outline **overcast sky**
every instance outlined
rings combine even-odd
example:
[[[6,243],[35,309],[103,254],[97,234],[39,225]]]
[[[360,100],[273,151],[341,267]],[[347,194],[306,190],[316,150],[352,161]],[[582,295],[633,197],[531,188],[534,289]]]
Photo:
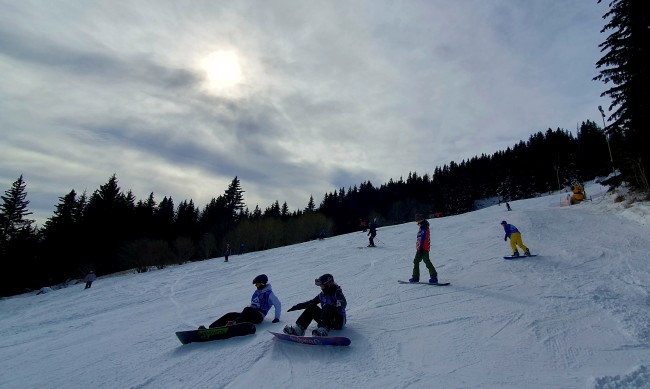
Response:
[[[608,108],[610,101],[599,96],[607,87],[591,79],[598,74],[595,63],[602,55],[597,46],[607,37],[601,33],[608,2],[597,4],[596,0],[499,0],[239,1],[0,0],[0,189],[3,194],[22,173],[26,182],[30,210],[40,226],[52,214],[59,198],[73,190],[90,194],[115,174],[123,191],[132,190],[137,199],[172,197],[175,205],[190,198],[201,209],[214,197],[221,195],[235,176],[240,178],[247,206],[252,209],[286,201],[291,211],[305,208],[311,194],[318,205],[326,193],[369,180],[376,186],[412,173],[431,174],[435,167],[502,150],[542,130],[561,128],[575,132],[576,126],[587,119],[601,123],[598,105]]]

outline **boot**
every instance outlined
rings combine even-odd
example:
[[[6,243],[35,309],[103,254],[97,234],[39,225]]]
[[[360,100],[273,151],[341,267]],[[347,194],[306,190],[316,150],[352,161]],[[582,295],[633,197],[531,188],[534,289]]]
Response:
[[[328,329],[324,327],[318,327],[312,331],[312,335],[321,337],[328,336]]]
[[[292,326],[290,325],[286,325],[283,330],[284,333],[289,335],[302,336],[304,335],[304,329],[297,324]]]

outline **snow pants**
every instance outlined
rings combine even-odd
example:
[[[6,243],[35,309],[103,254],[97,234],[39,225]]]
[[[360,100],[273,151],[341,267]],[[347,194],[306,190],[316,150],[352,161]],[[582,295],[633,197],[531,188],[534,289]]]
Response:
[[[510,238],[510,243],[513,253],[519,252],[517,250],[517,246],[519,246],[524,252],[528,251],[527,247],[523,244],[521,234],[521,233],[516,232],[518,233],[511,233]]]
[[[423,250],[418,250],[415,256],[413,261],[414,263],[413,272],[412,274],[414,279],[420,279],[420,272],[419,265],[422,260],[425,264],[431,277],[437,277],[437,272],[435,268],[431,262],[429,258],[429,251]]]
[[[324,327],[330,329],[335,329],[339,330],[343,328],[344,323],[344,319],[342,315],[338,313],[335,307],[331,305],[327,305],[321,309],[318,304],[313,303],[308,305],[296,321],[297,325],[304,329],[307,329],[313,320],[317,322],[319,327]]]
[[[219,327],[223,327],[230,321],[234,321],[238,323],[246,322],[249,323],[258,324],[262,322],[264,318],[260,311],[254,308],[250,307],[246,307],[240,312],[231,312],[227,313],[209,325],[209,328]]]

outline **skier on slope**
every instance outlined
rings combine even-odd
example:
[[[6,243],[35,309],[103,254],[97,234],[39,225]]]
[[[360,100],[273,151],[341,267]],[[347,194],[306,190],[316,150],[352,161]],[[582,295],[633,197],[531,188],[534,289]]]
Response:
[[[94,272],[94,271],[91,270],[86,276],[85,278],[86,284],[84,289],[92,288],[91,287],[92,284],[96,279],[97,278]]]
[[[369,231],[367,235],[369,236],[369,243],[368,247],[375,247],[374,240],[374,239],[377,234],[376,230],[377,226],[376,219],[374,221],[370,223],[369,227]]]
[[[340,286],[335,283],[332,274],[325,274],[315,280],[315,285],[321,286],[321,292],[311,300],[292,306],[287,312],[304,309],[303,313],[296,319],[296,324],[292,326],[288,325],[284,327],[283,332],[290,335],[303,336],[306,329],[310,325],[312,320],[317,321],[318,327],[312,331],[312,335],[317,336],[327,336],[331,329],[341,330],[346,325],[346,310],[347,302]],[[320,302],[321,307],[317,306]]]
[[[508,224],[505,220],[501,222],[505,232],[504,242],[505,241],[510,237],[510,243],[513,253],[513,257],[519,257],[519,253],[517,249],[517,245],[518,246],[523,249],[526,256],[531,256],[529,249],[524,245],[522,239],[521,234],[517,228],[513,224]]]
[[[273,305],[275,312],[275,317],[272,321],[273,324],[279,322],[281,311],[281,302],[273,292],[271,285],[268,282],[268,277],[264,274],[260,274],[254,278],[253,283],[256,287],[256,291],[252,294],[250,306],[245,307],[241,312],[228,312],[208,326],[209,328],[220,327],[246,322],[248,323],[259,324],[262,322]],[[198,329],[206,329],[201,324]]]
[[[225,261],[223,262],[228,262],[228,258],[232,253],[231,247],[230,244],[227,244],[225,249],[224,251]]]
[[[438,282],[436,270],[429,258],[430,242],[430,230],[428,221],[420,214],[416,214],[415,219],[416,222],[419,226],[416,242],[416,253],[413,261],[414,265],[412,274],[412,278],[409,279],[409,282],[419,282],[420,275],[419,264],[423,260],[429,272],[430,276],[429,283],[437,284]]]

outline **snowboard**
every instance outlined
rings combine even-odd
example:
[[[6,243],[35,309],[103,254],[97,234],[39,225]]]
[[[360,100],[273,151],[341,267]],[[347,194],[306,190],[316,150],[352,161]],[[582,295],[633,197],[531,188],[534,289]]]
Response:
[[[417,282],[411,282],[402,280],[398,280],[399,283],[402,284],[422,284],[436,286],[447,286],[451,284],[448,282],[440,283]]]
[[[243,336],[253,334],[256,332],[256,328],[254,324],[250,323],[240,323],[231,326],[217,327],[197,330],[181,331],[176,332],[176,335],[182,344],[186,344],[196,342],[204,342],[223,339],[227,339],[232,337]]]
[[[531,255],[527,256],[525,255],[521,255],[519,256],[504,256],[503,258],[507,260],[520,259],[535,257],[538,255]]]
[[[318,336],[301,336],[291,335],[269,331],[272,334],[277,338],[282,340],[287,341],[304,344],[313,345],[319,345],[342,346],[348,346],[351,344],[351,340],[347,337],[333,336],[322,337]]]

